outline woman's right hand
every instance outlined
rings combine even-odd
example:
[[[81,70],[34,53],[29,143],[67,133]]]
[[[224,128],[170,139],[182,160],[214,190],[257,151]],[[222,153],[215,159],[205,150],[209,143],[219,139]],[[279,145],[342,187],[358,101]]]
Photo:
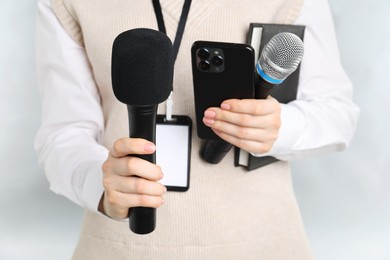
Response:
[[[149,141],[144,139],[132,138],[121,138],[116,141],[111,149],[107,159],[104,163],[102,167],[104,175],[103,178],[103,185],[105,190],[99,205],[99,211],[113,219],[120,220],[127,218],[128,214],[129,208],[140,206],[158,208],[164,203],[163,199],[163,195],[166,191],[166,187],[157,182],[163,178],[162,170],[159,166],[137,157],[131,155],[151,154],[155,152],[155,145]]]

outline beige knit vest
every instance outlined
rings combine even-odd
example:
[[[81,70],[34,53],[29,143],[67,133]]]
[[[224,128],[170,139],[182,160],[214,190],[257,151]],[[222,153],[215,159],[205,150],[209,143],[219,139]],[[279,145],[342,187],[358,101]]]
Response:
[[[205,259],[264,259],[297,260],[312,259],[292,187],[289,164],[285,162],[280,162],[249,172],[233,166],[233,156],[232,151],[219,165],[211,165],[203,162],[198,155],[200,144],[195,128],[193,132],[190,190],[186,192],[168,192],[165,197],[165,204],[157,210],[157,227],[153,233],[146,235],[135,235],[129,230],[127,222],[117,222],[108,218],[86,211],[80,239],[74,254],[74,259],[186,259],[200,260]],[[117,138],[127,136],[128,132],[126,107],[115,99],[112,91],[110,73],[111,48],[114,38],[123,31],[135,28],[152,28],[157,30],[157,24],[151,0],[52,0],[55,13],[66,30],[77,43],[85,47],[101,97],[106,129],[102,141],[106,147],[110,147]],[[249,22],[293,23],[300,12],[303,0],[193,0],[179,53],[175,65],[174,92],[174,114],[189,115],[195,124],[190,55],[190,47],[195,40],[209,40],[235,42],[245,42]],[[168,36],[173,40],[182,8],[183,0],[162,0],[161,3]],[[159,105],[159,112],[164,114],[165,106]]]

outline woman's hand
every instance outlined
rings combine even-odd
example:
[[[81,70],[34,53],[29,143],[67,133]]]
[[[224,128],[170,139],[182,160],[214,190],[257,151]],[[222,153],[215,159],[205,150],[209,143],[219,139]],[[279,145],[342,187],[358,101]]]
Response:
[[[209,108],[205,111],[203,120],[204,124],[210,127],[220,137],[226,141],[242,149],[255,154],[262,154],[268,152],[272,147],[278,136],[281,121],[280,117],[281,111],[280,103],[275,99],[269,96],[267,99],[245,99],[241,100],[235,99],[226,100],[221,104],[220,108],[216,107]]]
[[[128,217],[129,208],[141,206],[157,208],[163,204],[163,195],[166,191],[166,187],[157,182],[163,178],[163,174],[160,167],[143,159],[128,155],[152,154],[155,150],[155,145],[145,139],[129,138],[121,138],[116,141],[102,167],[104,172],[103,185],[105,190],[99,206],[99,211],[114,219],[120,220]]]

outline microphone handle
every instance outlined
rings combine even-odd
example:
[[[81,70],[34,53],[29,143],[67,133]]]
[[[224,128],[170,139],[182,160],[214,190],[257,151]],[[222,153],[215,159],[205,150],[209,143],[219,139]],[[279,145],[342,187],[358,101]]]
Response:
[[[202,158],[209,163],[214,164],[218,164],[225,156],[230,150],[233,146],[231,144],[223,140],[208,140],[204,142],[200,152]]]
[[[209,163],[214,164],[218,164],[226,155],[229,152],[233,145],[225,141],[221,140],[208,140],[204,142],[204,143],[201,149],[201,157]],[[266,99],[272,90],[275,84],[270,83],[261,78],[259,74],[255,72],[255,99]]]
[[[128,105],[129,131],[130,138],[142,138],[150,141],[155,143],[156,139],[156,123],[157,109],[158,105],[140,106],[134,106]],[[129,226],[132,231],[137,234],[146,234],[150,233],[155,230],[156,224],[156,209],[147,207],[135,207],[129,209],[128,218],[129,216]],[[141,155],[131,155],[133,156],[141,158],[155,164],[156,162],[156,155],[154,152],[153,154]]]
[[[254,82],[255,88],[255,98],[258,99],[266,99],[276,85],[277,84],[270,83],[266,81],[256,72],[255,73],[255,78]]]

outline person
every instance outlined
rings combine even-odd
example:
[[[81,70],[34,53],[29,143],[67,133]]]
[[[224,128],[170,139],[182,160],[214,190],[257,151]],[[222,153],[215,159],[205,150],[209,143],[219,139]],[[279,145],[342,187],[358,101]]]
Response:
[[[150,154],[159,148],[145,139],[128,138],[127,112],[125,105],[117,101],[112,92],[110,72],[112,42],[119,33],[134,28],[158,29],[152,1],[88,1],[38,0],[37,39],[37,74],[42,102],[42,122],[35,141],[35,146],[52,191],[65,196],[85,209],[85,215],[79,241],[73,255],[74,259],[307,259],[313,259],[292,187],[289,160],[342,150],[349,145],[355,131],[359,110],[352,100],[352,85],[341,65],[330,9],[326,0],[224,1],[193,1],[176,61],[173,88],[174,114],[187,115],[195,122],[190,53],[191,44],[197,40],[208,40],[244,43],[250,22],[298,24],[306,26],[304,43],[305,53],[301,64],[300,81],[296,100],[287,104],[281,104],[272,97],[262,100],[226,100],[219,106],[205,110],[204,122],[226,141],[257,156],[271,155],[281,160],[248,173],[243,167],[233,167],[233,151],[229,152],[221,163],[214,165],[204,162],[198,155],[201,142],[194,130],[192,134],[191,185],[187,192],[170,192],[159,182],[163,177],[165,169],[129,154]],[[136,206],[157,207],[157,226],[155,231],[147,235],[136,235],[129,230],[127,219],[128,209]],[[168,36],[173,41],[184,1],[160,0]],[[165,105],[160,104],[158,113],[165,114]]]

